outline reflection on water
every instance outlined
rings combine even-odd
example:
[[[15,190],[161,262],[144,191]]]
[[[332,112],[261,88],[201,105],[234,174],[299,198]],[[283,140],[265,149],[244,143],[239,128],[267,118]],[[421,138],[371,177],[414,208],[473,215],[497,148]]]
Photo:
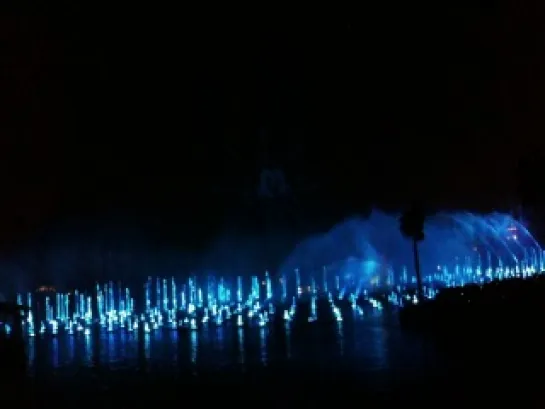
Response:
[[[198,340],[198,334],[195,330],[190,333],[191,347],[191,363],[195,365],[196,365],[197,361],[199,345]]]
[[[93,366],[94,362],[93,357],[93,344],[92,340],[91,335],[85,334],[84,337],[84,361],[86,365],[88,365]],[[97,345],[101,345],[98,342],[94,344]]]
[[[95,352],[94,356],[100,356],[100,360],[96,363],[99,364],[102,362],[110,362],[114,363],[117,361],[115,351],[115,346],[116,342],[113,338],[114,334],[112,333],[108,333],[101,337],[101,342],[96,343],[93,345],[96,349],[98,345],[104,345],[103,351],[99,352],[97,355]],[[99,354],[101,352],[105,355]]]
[[[215,348],[216,347],[219,351],[223,351],[225,345],[224,344],[224,327],[222,326],[220,326],[216,328]]]
[[[35,361],[35,347],[36,349],[35,342],[35,338],[29,338],[27,345],[27,356],[28,360],[27,363],[27,367],[32,368]]]
[[[75,358],[75,338],[72,336],[71,335],[68,339],[68,344],[69,342],[68,349],[68,362],[73,362]],[[32,343],[34,340],[34,338],[32,338]]]
[[[151,336],[149,333],[145,333],[144,336],[144,357],[146,361],[150,361],[151,359],[151,346],[150,348],[151,342]]]
[[[282,323],[261,327],[231,325],[227,323],[218,329],[213,324],[198,331],[159,330],[150,332],[93,331],[88,335],[78,332],[73,335],[60,335],[55,338],[45,335],[27,339],[29,373],[48,388],[52,379],[57,380],[63,389],[79,395],[79,387],[113,391],[128,378],[128,396],[140,401],[139,391],[132,391],[131,379],[137,382],[160,379],[159,383],[150,387],[150,392],[166,380],[165,391],[170,379],[179,379],[190,384],[195,381],[243,382],[245,389],[247,381],[265,382],[268,388],[284,381],[283,388],[302,388],[307,393],[305,385],[309,378],[321,385],[321,381],[331,382],[348,374],[357,389],[361,387],[387,392],[396,385],[407,384],[409,390],[420,392],[419,388],[413,389],[413,384],[420,382],[432,389],[437,388],[433,382],[444,382],[445,394],[458,392],[459,383],[475,385],[482,383],[493,385],[508,383],[514,378],[530,382],[543,379],[543,360],[524,354],[525,348],[518,348],[512,364],[494,350],[487,352],[491,345],[502,344],[495,339],[472,339],[465,342],[449,339],[440,341],[402,332],[395,323],[379,317],[367,317],[361,320],[288,326]],[[350,396],[348,392],[352,386],[348,385],[345,393],[341,392],[334,397]],[[63,381],[75,379],[68,389],[63,386]],[[282,388],[279,393],[270,395],[282,400]],[[523,364],[536,370],[521,369]],[[310,395],[321,386],[316,386]]]
[[[340,357],[344,356],[344,338],[343,325],[342,321],[338,321],[337,324],[337,337],[339,349]]]
[[[58,368],[59,366],[59,342],[58,338],[53,338],[51,342],[51,347],[52,367],[54,368]]]
[[[242,366],[243,367],[245,363],[245,350],[244,345],[245,341],[244,334],[244,329],[242,328],[238,328],[237,330],[238,350],[238,364]]]
[[[226,324],[220,327],[211,326],[200,331],[177,331],[168,329],[145,332],[102,331],[96,330],[87,335],[81,332],[73,335],[60,335],[56,337],[40,336],[28,339],[28,360],[31,373],[48,373],[57,370],[63,372],[76,372],[80,367],[119,369],[131,369],[144,372],[173,368],[198,372],[202,370],[227,368],[245,371],[248,367],[293,364],[340,365],[358,370],[390,370],[399,362],[406,367],[416,363],[420,367],[424,362],[415,356],[422,356],[423,348],[415,344],[415,340],[402,334],[397,326],[385,323],[380,318],[354,322],[350,321],[311,325],[305,330],[295,327],[239,327]]]
[[[259,336],[260,340],[260,351],[261,361],[264,366],[268,365],[267,364],[268,357],[267,352],[267,336],[268,338],[267,328],[263,327],[262,326],[259,330],[260,332]]]

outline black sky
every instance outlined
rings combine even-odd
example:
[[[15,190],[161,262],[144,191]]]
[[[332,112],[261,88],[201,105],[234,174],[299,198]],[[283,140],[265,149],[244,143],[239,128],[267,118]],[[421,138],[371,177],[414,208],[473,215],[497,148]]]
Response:
[[[309,214],[335,210],[338,217],[372,204],[396,209],[417,196],[438,207],[489,209],[505,207],[513,201],[514,182],[511,174],[519,155],[543,150],[545,83],[543,5],[538,2],[502,2],[486,2],[469,6],[441,6],[436,9],[383,8],[317,15],[306,19],[262,17],[211,18],[173,10],[133,15],[127,11],[104,12],[72,9],[6,13],[0,19],[0,38],[2,63],[0,176],[3,189],[1,219],[6,243],[16,233],[23,236],[54,221],[70,217],[99,218],[112,209],[152,219],[167,219],[170,225],[189,221],[221,225],[227,214],[255,190],[262,166],[283,167],[289,184],[297,191],[299,205]],[[261,136],[269,138],[266,156]]]

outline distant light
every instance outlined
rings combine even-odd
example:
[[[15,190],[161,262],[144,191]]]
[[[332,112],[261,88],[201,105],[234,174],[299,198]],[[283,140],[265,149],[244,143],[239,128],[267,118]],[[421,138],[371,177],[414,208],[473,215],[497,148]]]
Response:
[[[35,291],[40,292],[56,292],[56,289],[54,287],[50,286],[41,286]]]

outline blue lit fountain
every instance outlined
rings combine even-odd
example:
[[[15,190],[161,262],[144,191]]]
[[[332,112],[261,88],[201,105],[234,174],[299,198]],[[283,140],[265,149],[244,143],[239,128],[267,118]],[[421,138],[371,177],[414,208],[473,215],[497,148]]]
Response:
[[[301,242],[274,275],[267,272],[249,277],[191,276],[182,279],[171,277],[149,277],[144,284],[143,300],[136,300],[133,291],[119,283],[109,282],[96,284],[95,288],[67,293],[44,291],[17,295],[17,303],[30,308],[22,319],[26,336],[89,333],[96,329],[108,332],[120,331],[148,333],[165,329],[195,331],[204,326],[267,326],[277,317],[287,325],[294,321],[301,299],[310,304],[309,323],[319,320],[317,304],[319,299],[329,302],[332,317],[339,322],[344,318],[338,303],[347,300],[356,316],[364,316],[366,307],[379,310],[387,304],[398,306],[415,301],[410,291],[415,285],[411,262],[411,247],[400,234],[397,217],[375,212],[367,220],[355,219],[345,221],[326,233]],[[544,270],[544,255],[542,249],[525,227],[508,215],[496,214],[481,216],[469,213],[451,213],[432,216],[426,223],[426,238],[421,247],[421,260],[426,297],[433,298],[439,288],[533,275]]]

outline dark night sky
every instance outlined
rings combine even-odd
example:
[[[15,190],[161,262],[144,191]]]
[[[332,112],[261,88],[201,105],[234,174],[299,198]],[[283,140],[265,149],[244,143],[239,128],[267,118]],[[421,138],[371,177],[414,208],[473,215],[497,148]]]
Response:
[[[82,10],[12,12],[0,17],[0,51],[2,60],[0,130],[0,176],[3,189],[0,218],[4,244],[68,217],[98,220],[114,208],[174,229],[181,222],[219,224],[227,209],[238,205],[241,191],[255,192],[262,163],[284,168],[289,183],[297,188],[300,206],[311,215],[313,207],[338,214],[354,212],[372,203],[396,209],[418,195],[434,206],[485,209],[504,207],[512,201],[514,188],[512,171],[520,154],[543,150],[545,80],[543,14],[541,2],[509,2],[437,9],[364,10],[318,15],[313,19],[215,19],[177,13],[147,13],[136,17],[118,12],[93,14]],[[265,160],[259,135],[269,136],[269,148]]]

